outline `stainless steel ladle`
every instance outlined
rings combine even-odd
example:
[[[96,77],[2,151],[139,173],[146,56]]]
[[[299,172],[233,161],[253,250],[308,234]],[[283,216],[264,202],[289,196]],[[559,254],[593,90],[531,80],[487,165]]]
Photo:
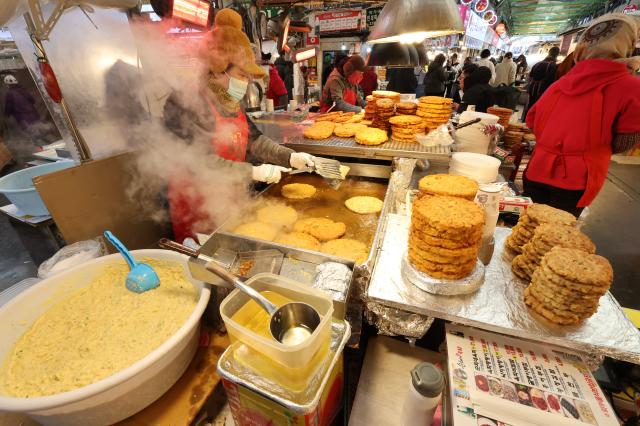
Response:
[[[215,261],[211,260],[205,264],[206,269],[233,285],[251,298],[270,315],[270,331],[274,339],[286,345],[295,345],[301,343],[309,337],[319,325],[321,319],[319,313],[311,306],[302,302],[293,302],[285,304],[279,308],[263,296],[257,291],[243,283],[240,279]],[[159,241],[160,247],[179,252],[195,258],[201,257],[199,252],[176,242],[164,238]]]

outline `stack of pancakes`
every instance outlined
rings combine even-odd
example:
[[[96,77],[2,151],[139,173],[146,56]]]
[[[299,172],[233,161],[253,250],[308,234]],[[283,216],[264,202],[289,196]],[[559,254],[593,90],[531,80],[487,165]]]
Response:
[[[377,90],[372,92],[372,96],[377,99],[388,99],[393,100],[394,104],[400,102],[400,94],[401,93],[393,91]]]
[[[413,203],[411,227],[408,246],[408,257],[412,265],[418,270],[435,278],[452,279],[461,279],[469,275],[475,267],[484,223],[484,212],[476,203],[461,198],[445,196],[421,197]]]
[[[544,223],[554,223],[575,226],[577,221],[573,215],[565,211],[557,209],[547,205],[535,203],[528,207],[525,213],[521,214],[519,219],[517,225],[513,227],[511,235],[506,239],[506,245],[509,249],[518,254],[522,253],[523,247],[534,236],[534,232],[538,226]]]
[[[479,189],[479,185],[473,180],[464,176],[444,174],[431,174],[420,179],[418,186],[422,196],[427,196],[442,195],[463,198],[473,202]]]
[[[593,315],[597,311],[600,297],[607,292],[612,282],[613,274],[611,264],[604,258],[594,254],[590,254],[578,249],[554,247],[543,258],[540,266],[534,272],[531,283],[524,291],[524,302],[534,311],[554,323],[562,325],[568,325],[577,324]]]
[[[430,131],[435,129],[439,126],[446,123],[450,120],[452,112],[452,104],[453,100],[451,98],[447,98],[435,96],[426,96],[419,99],[419,105],[417,109],[417,115],[424,119],[427,130]]]
[[[399,142],[416,142],[416,135],[419,134],[424,133],[424,123],[422,119],[414,115],[400,115],[389,118],[389,120],[392,130],[392,139]]]
[[[378,99],[376,102],[376,111],[375,116],[373,120],[372,127],[381,129],[386,131],[390,128],[389,120],[394,114],[394,106],[395,104],[393,100],[384,98],[385,99]]]
[[[513,113],[512,109],[505,108],[495,106],[487,108],[487,113],[498,116],[499,120],[498,124],[499,124],[506,128],[509,124],[510,119]]]
[[[374,96],[370,95],[365,98],[367,99],[366,100],[367,104],[365,108],[364,120],[371,120],[371,121],[375,118],[376,110],[376,100],[377,100]]]
[[[514,258],[512,262],[512,270],[514,274],[529,283],[535,271],[539,266],[544,255],[554,247],[561,247],[578,249],[590,254],[594,254],[596,248],[592,241],[584,234],[580,230],[573,226],[554,223],[544,223],[537,227],[531,240],[522,247],[522,253]]]
[[[415,115],[417,111],[418,106],[416,103],[412,102],[401,102],[396,104],[396,115]]]

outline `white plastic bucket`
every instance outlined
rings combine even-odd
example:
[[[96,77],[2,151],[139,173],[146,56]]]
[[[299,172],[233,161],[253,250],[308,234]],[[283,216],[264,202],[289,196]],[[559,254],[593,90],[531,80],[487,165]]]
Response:
[[[31,167],[17,171],[1,178],[0,179],[0,193],[4,194],[9,200],[12,203],[25,214],[33,216],[41,216],[48,215],[49,213],[43,201],[34,186],[32,179],[35,177],[44,175],[74,166],[75,162],[67,160]]]

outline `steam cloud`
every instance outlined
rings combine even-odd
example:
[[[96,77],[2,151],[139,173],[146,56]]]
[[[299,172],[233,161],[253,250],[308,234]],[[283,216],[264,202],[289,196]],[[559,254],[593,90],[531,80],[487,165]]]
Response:
[[[192,198],[202,200],[198,207],[211,219],[194,224],[193,230],[202,232],[213,230],[227,220],[236,218],[251,202],[246,177],[230,170],[213,168],[208,160],[212,152],[211,141],[213,135],[205,131],[199,132],[190,143],[179,138],[165,127],[162,115],[164,103],[172,91],[178,91],[186,104],[199,101],[202,79],[206,71],[201,61],[203,57],[202,43],[198,40],[169,43],[162,27],[139,24],[131,24],[139,55],[140,68],[120,61],[115,63],[106,74],[105,99],[107,122],[116,123],[115,127],[100,125],[101,139],[105,141],[105,133],[114,133],[113,146],[102,144],[100,148],[103,154],[110,154],[121,149],[121,141],[125,140],[128,147],[140,151],[133,180],[127,194],[134,199],[152,199],[160,193],[164,192],[168,182],[177,177],[187,175],[191,185],[183,186],[185,193]],[[158,209],[154,203],[142,206],[147,215],[158,221],[167,221],[167,211]],[[231,138],[237,130],[235,126],[223,126],[218,123],[215,130],[216,138]],[[185,110],[183,120],[192,119]]]

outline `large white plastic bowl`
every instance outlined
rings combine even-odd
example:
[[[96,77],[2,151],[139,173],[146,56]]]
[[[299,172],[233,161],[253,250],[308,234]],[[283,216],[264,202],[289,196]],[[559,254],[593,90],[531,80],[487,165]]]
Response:
[[[30,398],[17,398],[0,395],[0,411],[25,413],[44,425],[81,425],[86,426],[112,424],[130,416],[144,408],[164,394],[186,370],[197,348],[199,323],[210,296],[210,288],[199,281],[191,279],[187,269],[187,256],[164,250],[134,250],[133,255],[135,259],[150,258],[177,261],[184,265],[185,275],[199,292],[199,298],[195,309],[178,331],[159,347],[134,364],[102,380],[78,389],[49,396]],[[67,297],[70,292],[88,285],[107,265],[122,258],[118,253],[92,260],[55,276],[44,280],[17,296],[0,309],[0,363],[4,360],[14,343],[40,315],[55,303]],[[96,300],[96,309],[100,309],[100,301]],[[135,312],[131,312],[131,318],[135,321]]]

